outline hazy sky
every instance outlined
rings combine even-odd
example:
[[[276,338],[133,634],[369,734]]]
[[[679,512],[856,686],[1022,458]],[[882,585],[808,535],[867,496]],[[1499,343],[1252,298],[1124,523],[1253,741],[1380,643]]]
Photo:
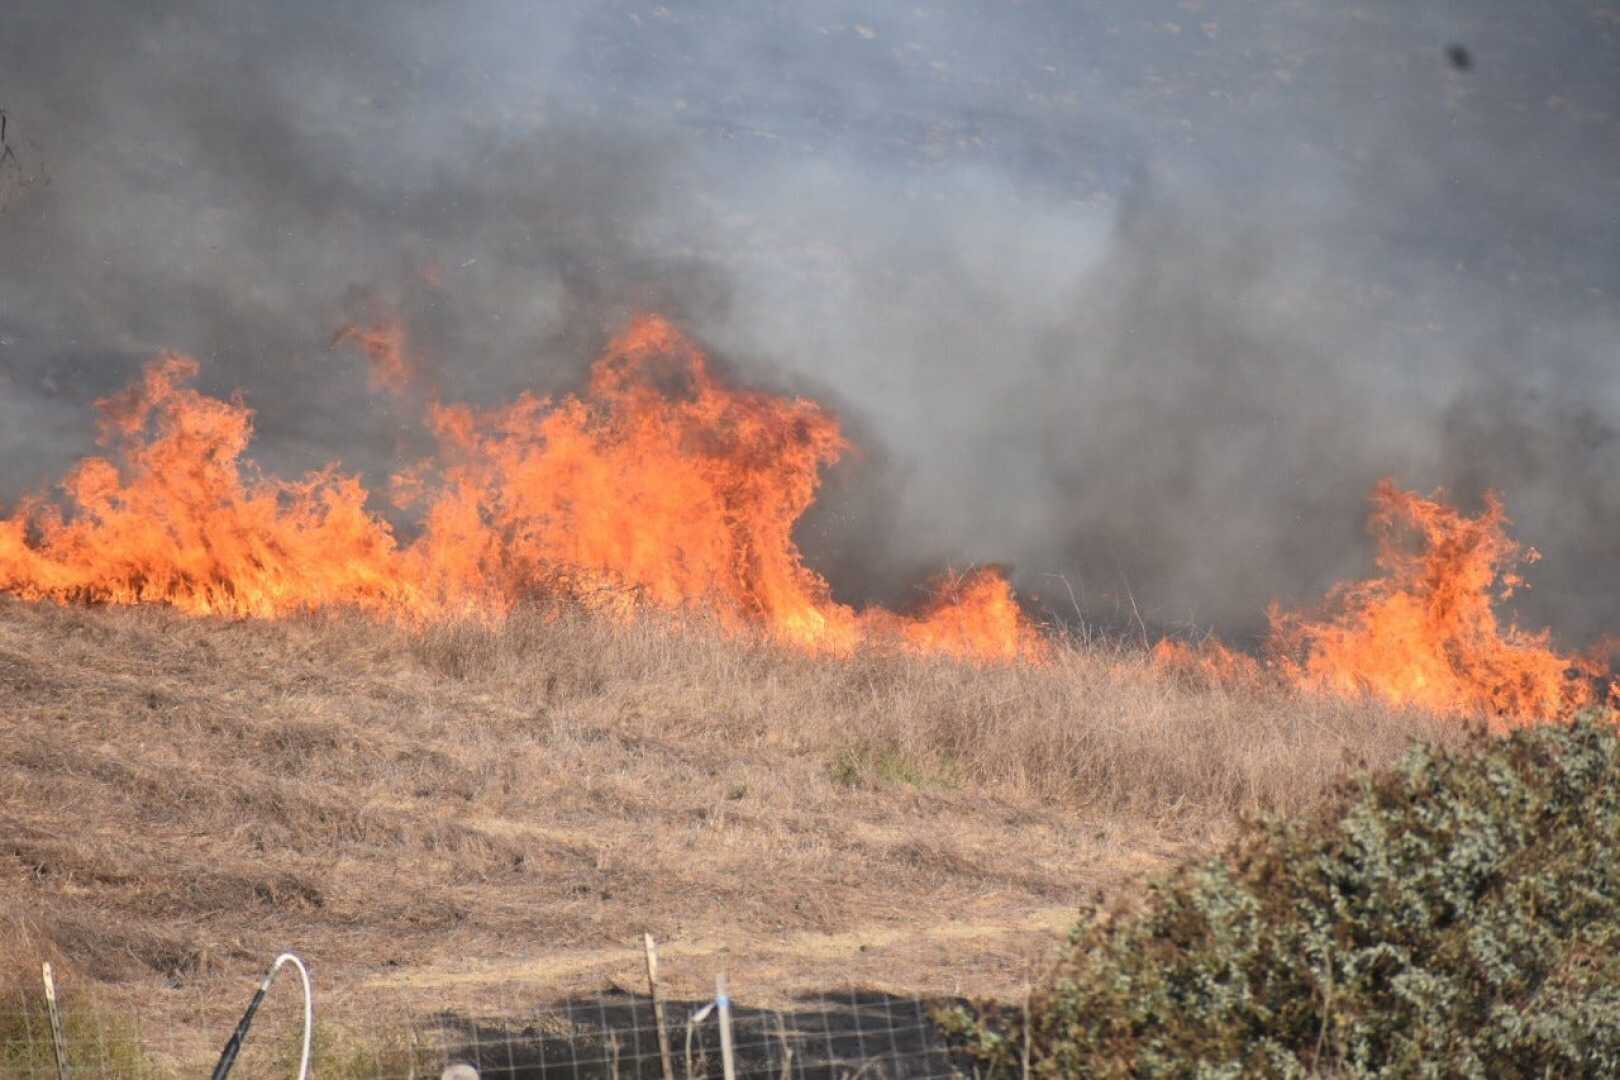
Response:
[[[843,598],[902,600],[938,565],[1009,561],[1023,586],[1053,600],[1064,574],[1104,621],[1127,584],[1152,622],[1252,633],[1270,596],[1307,600],[1337,577],[1367,569],[1363,498],[1380,474],[1421,490],[1447,484],[1468,505],[1495,486],[1543,559],[1520,613],[1579,642],[1620,623],[1620,1],[1036,0],[945,4],[506,2],[12,0],[0,24],[0,97],[14,158],[0,164],[0,501],[45,485],[92,445],[88,407],[163,347],[197,354],[207,389],[242,392],[259,413],[258,461],[289,470],[338,458],[376,479],[416,431],[369,397],[354,358],[328,346],[335,327],[379,304],[400,304],[444,387],[479,402],[569,385],[627,312],[652,307],[680,317],[746,379],[832,401],[866,453],[836,470],[801,540]]]

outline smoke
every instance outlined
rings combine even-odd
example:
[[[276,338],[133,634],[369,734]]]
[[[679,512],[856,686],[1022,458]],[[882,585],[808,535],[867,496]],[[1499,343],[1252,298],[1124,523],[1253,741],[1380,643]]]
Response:
[[[681,168],[673,135],[626,125],[587,128],[583,117],[536,117],[510,128],[453,71],[454,54],[425,55],[420,40],[437,24],[453,36],[454,20],[429,8],[397,20],[379,5],[293,5],[279,13],[173,5],[162,18],[112,3],[72,10],[40,3],[11,18],[5,95],[18,127],[29,126],[54,176],[51,187],[0,220],[5,233],[3,335],[16,339],[0,360],[15,389],[14,408],[42,415],[84,405],[125,382],[154,351],[170,347],[201,357],[209,390],[242,393],[259,412],[258,459],[275,468],[305,468],[337,456],[352,466],[385,469],[397,420],[370,398],[353,358],[329,348],[333,330],[386,304],[402,308],[433,376],[448,396],[494,401],[525,387],[556,388],[626,312],[648,305],[696,319],[725,304],[725,285],[714,269],[677,253],[689,244],[662,223],[692,221],[663,196]],[[54,430],[8,438],[8,486],[38,483],[88,446]]]
[[[1301,601],[1368,567],[1362,501],[1377,476],[1473,501],[1494,487],[1544,558],[1517,610],[1575,641],[1620,627],[1620,362],[1620,220],[1620,7],[1489,1],[1420,14],[1393,0],[1367,4],[1115,0],[894,6],[589,3],[454,5],[431,2],[63,4],[26,0],[8,10],[0,40],[0,97],[19,156],[51,176],[0,209],[0,501],[40,488],[91,447],[87,408],[165,347],[198,355],[209,391],[240,391],[259,412],[255,459],[276,471],[340,460],[376,482],[421,433],[367,390],[361,364],[329,345],[335,328],[387,304],[403,310],[422,363],[447,397],[493,403],[522,389],[565,390],[627,312],[651,307],[681,319],[745,379],[832,401],[864,452],[836,469],[800,538],[842,599],[902,602],[933,567],[1002,560],[1053,610],[1107,623],[1257,632],[1268,598]],[[1466,45],[1471,68],[1448,62],[1450,45]]]

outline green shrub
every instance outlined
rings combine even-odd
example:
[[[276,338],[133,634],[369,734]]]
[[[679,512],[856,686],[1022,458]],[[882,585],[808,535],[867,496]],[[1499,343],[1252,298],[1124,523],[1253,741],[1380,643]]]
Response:
[[[1585,719],[1567,727],[1540,727],[1453,751],[1417,748],[1391,770],[1352,781],[1319,813],[1296,821],[1272,818],[1247,824],[1224,858],[1187,867],[1153,889],[1141,911],[1085,919],[1072,931],[1064,960],[1027,1010],[959,1010],[945,1019],[986,1073],[1017,1076],[1027,1053],[1036,1076],[1620,1076],[1620,737],[1609,723]]]

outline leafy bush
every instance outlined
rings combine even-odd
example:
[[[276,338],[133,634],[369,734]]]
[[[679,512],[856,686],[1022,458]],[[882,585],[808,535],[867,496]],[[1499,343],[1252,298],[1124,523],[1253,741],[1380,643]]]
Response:
[[[1274,818],[1248,823],[1223,859],[1192,865],[1153,888],[1142,910],[1086,919],[1071,933],[1065,958],[1027,1010],[958,1011],[945,1019],[989,1074],[1018,1075],[1026,1055],[1036,1076],[1620,1076],[1620,739],[1611,723],[1587,719],[1566,727],[1540,727],[1449,751],[1417,747],[1392,769],[1347,783],[1321,812],[1296,821]]]

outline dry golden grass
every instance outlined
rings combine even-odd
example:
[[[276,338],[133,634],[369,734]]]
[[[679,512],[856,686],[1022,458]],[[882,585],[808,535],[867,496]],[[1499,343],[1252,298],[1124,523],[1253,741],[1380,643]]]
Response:
[[[498,631],[472,624],[433,629],[410,644],[424,668],[508,701],[540,703],[553,722],[593,725],[610,715],[616,728],[730,746],[770,747],[798,753],[844,754],[867,780],[886,762],[895,769],[1000,796],[1172,825],[1265,808],[1289,812],[1308,803],[1351,757],[1382,761],[1443,725],[1359,703],[1194,685],[1168,680],[1133,646],[1061,647],[1050,664],[985,667],[895,654],[829,661],[664,622],[621,627],[589,620],[519,619]]]
[[[1416,737],[1446,737],[1453,725],[1365,705],[1197,688],[1162,678],[1131,648],[1064,648],[1044,667],[983,668],[900,656],[821,660],[689,625],[517,617],[499,631],[468,624],[413,634],[347,618],[313,618],[276,624],[187,619],[161,610],[80,610],[0,601],[0,916],[29,933],[17,969],[51,953],[71,979],[140,1001],[143,1014],[198,1034],[171,1036],[176,1055],[207,1056],[273,952],[294,946],[313,962],[327,1013],[495,1006],[513,996],[637,981],[639,932],[665,940],[672,993],[701,994],[725,951],[738,994],[762,1000],[853,981],[900,991],[1006,993],[1023,984],[1083,895],[1126,888],[1175,857],[1219,841],[1237,812],[1305,807],[1349,764],[1387,762]]]

